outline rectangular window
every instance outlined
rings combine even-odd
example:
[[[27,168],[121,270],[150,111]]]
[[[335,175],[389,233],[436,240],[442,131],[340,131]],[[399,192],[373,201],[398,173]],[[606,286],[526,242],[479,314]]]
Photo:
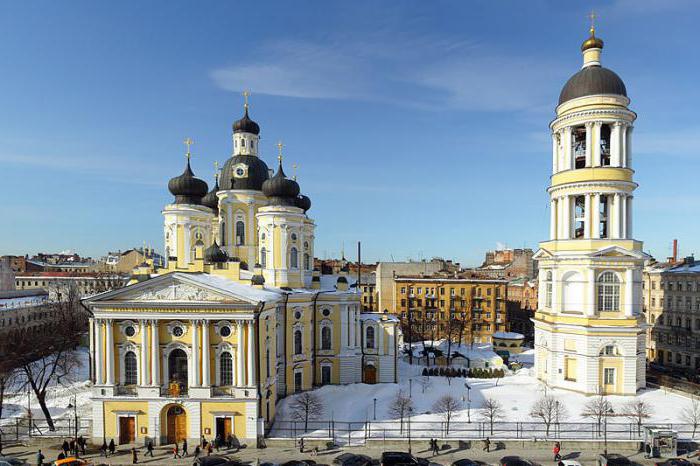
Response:
[[[299,371],[294,373],[294,382],[295,392],[301,392],[302,390],[302,373],[303,372]]]
[[[331,366],[322,366],[321,369],[321,384],[323,385],[327,385],[331,383]]]
[[[406,301],[405,299],[401,299],[401,306],[404,307],[406,306]]]
[[[443,295],[445,294],[445,289],[444,287],[440,289],[440,294]]]
[[[566,357],[565,360],[565,373],[564,378],[568,381],[577,381],[577,359]]]
[[[400,289],[401,294],[405,294],[406,293],[406,289],[405,287],[401,287],[401,291]]]
[[[615,383],[615,369],[613,368],[604,368],[604,384],[607,385],[614,385]]]

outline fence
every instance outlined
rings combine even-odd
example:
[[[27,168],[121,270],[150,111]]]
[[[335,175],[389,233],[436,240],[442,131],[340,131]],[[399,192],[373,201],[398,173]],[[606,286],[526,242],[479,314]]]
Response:
[[[54,420],[54,428],[52,431],[45,419],[40,419],[16,418],[15,419],[6,421],[0,426],[0,433],[3,442],[24,440],[31,438],[61,438],[68,439],[72,438],[76,435],[75,426],[75,420],[72,418],[62,418]],[[77,418],[77,435],[88,438],[91,434],[91,420],[84,418]]]
[[[461,440],[475,440],[487,438],[506,440],[541,440],[620,441],[642,441],[644,434],[643,428],[633,423],[563,423],[551,424],[548,429],[543,422],[494,422],[492,427],[489,422],[475,422],[453,421],[449,423],[449,430],[446,422],[434,421],[382,421],[344,422],[332,420],[320,421],[309,421],[306,430],[302,421],[276,420],[267,437],[282,438],[326,439],[337,445],[363,445],[368,439],[379,440],[388,440],[434,438]],[[700,433],[700,427],[696,432],[691,424],[653,424],[657,427],[676,430],[680,438],[691,438]]]

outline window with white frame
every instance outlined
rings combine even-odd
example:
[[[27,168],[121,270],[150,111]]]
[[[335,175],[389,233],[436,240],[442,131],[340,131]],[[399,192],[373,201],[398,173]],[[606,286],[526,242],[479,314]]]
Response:
[[[226,351],[220,354],[220,362],[219,366],[220,372],[220,385],[224,386],[228,386],[233,385],[233,358],[230,352]]]
[[[369,349],[374,349],[375,347],[375,331],[374,327],[370,326],[366,328],[365,337],[365,347]]]
[[[546,275],[545,286],[545,307],[552,309],[552,303],[553,281],[553,275],[551,271],[548,271]]]
[[[323,326],[321,330],[321,349],[324,350],[330,350],[332,341],[331,338],[331,328],[328,326]]]
[[[619,311],[620,289],[620,282],[615,272],[608,271],[603,273],[599,276],[597,285],[598,291],[598,301],[597,308],[599,312],[612,311]]]
[[[290,253],[290,267],[293,268],[298,268],[298,252],[296,248],[297,247],[292,247]]]
[[[128,351],[124,357],[124,385],[136,385],[138,382],[137,359],[135,353],[132,351]]]
[[[294,355],[298,355],[302,354],[302,333],[300,329],[298,329],[294,331]]]
[[[615,369],[613,368],[604,368],[604,384],[607,385],[614,385],[615,383]]]

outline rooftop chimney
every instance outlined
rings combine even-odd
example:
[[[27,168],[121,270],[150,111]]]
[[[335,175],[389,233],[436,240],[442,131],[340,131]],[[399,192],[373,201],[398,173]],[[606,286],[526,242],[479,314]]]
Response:
[[[673,241],[673,252],[672,261],[674,264],[678,262],[678,241],[679,240],[675,239]]]

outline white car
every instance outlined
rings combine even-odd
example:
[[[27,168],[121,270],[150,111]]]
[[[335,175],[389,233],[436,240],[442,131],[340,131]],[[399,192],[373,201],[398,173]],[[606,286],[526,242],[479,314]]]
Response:
[[[582,464],[578,461],[570,459],[563,459],[559,461],[557,466],[582,466]]]

